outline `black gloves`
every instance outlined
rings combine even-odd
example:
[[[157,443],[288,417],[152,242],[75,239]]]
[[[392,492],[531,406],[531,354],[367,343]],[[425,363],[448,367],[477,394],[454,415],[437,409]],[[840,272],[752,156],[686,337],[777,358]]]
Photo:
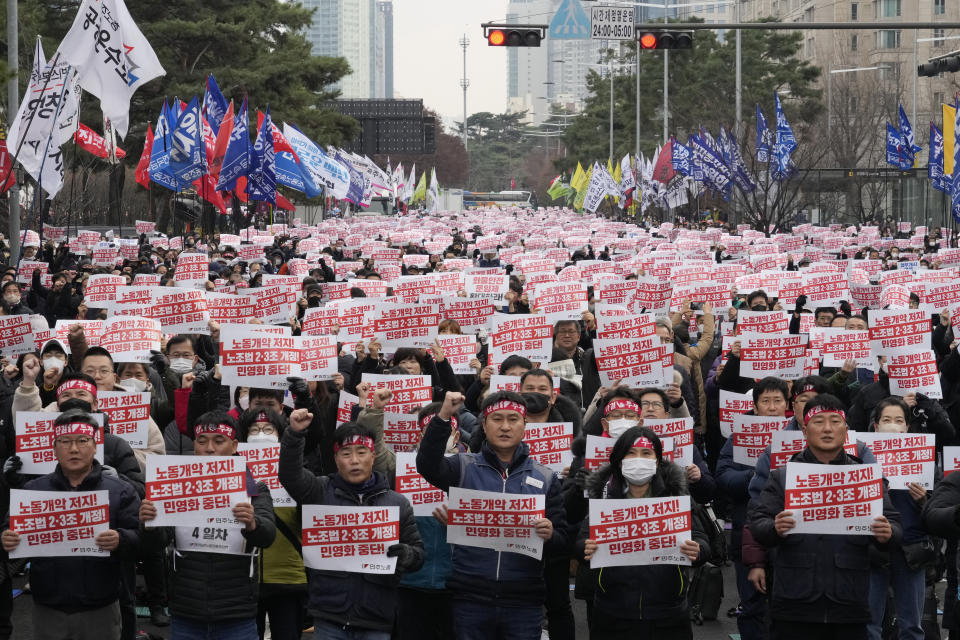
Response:
[[[196,374],[193,384],[192,389],[198,393],[206,393],[212,385],[214,378],[214,371],[209,370],[205,370]]]
[[[163,375],[168,366],[168,361],[165,355],[160,352],[155,350],[151,350],[150,362],[160,376],[164,376]]]
[[[308,408],[311,402],[311,395],[308,384],[303,378],[297,377],[288,377],[287,380],[289,385],[289,389],[296,408]]]
[[[13,488],[18,488],[22,486],[23,482],[23,478],[19,472],[23,467],[22,460],[15,455],[8,458],[3,465],[3,470],[4,478],[8,487]]]
[[[798,314],[802,313],[802,311],[807,301],[807,297],[805,295],[801,294],[797,299],[795,308],[794,313]]]
[[[396,573],[404,573],[418,569],[421,563],[420,558],[412,546],[404,543],[399,543],[389,546],[386,553],[387,557],[398,557]]]

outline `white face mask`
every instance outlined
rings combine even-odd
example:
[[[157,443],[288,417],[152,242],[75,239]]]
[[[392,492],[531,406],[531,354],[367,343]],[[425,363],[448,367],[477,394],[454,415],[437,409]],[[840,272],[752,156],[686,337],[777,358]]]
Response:
[[[637,426],[638,422],[636,420],[628,418],[616,418],[618,419],[608,420],[608,432],[611,438],[616,439],[626,431],[631,428]]]
[[[62,371],[63,369],[63,363],[60,359],[53,357],[45,358],[42,362],[43,369],[46,371],[54,370],[54,369]]]
[[[622,474],[630,485],[641,486],[648,484],[656,471],[657,465],[657,460],[648,458],[627,458],[622,461],[621,470]]]
[[[133,392],[140,392],[145,391],[147,387],[147,383],[134,377],[118,381],[118,385],[127,389]]]
[[[183,374],[192,371],[193,367],[193,360],[188,358],[175,358],[170,360],[170,369],[175,372]]]
[[[249,407],[249,395],[242,395],[238,400],[238,404],[241,410],[246,411]]]
[[[247,441],[249,443],[272,443],[274,444],[278,442],[278,438],[277,434],[258,433],[253,435],[248,436]]]

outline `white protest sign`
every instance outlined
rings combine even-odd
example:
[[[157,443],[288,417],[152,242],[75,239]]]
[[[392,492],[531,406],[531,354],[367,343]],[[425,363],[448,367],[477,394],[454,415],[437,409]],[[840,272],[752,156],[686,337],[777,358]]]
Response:
[[[148,444],[151,398],[150,392],[99,391],[97,395],[97,409],[107,415],[109,420],[109,432],[123,439],[133,448],[146,448]]]
[[[109,351],[115,362],[134,362],[149,363],[152,351],[161,351],[161,326],[158,320],[133,316],[113,316],[103,322],[103,330],[100,341],[100,345]]]
[[[157,510],[157,517],[145,525],[150,527],[188,525],[193,526],[206,526],[217,525],[233,528],[243,528],[242,524],[232,516],[232,507],[241,502],[249,502],[246,487],[246,460],[241,456],[189,456],[148,454],[146,458],[146,499],[153,502]]]
[[[125,278],[120,275],[102,274],[94,274],[89,277],[86,284],[83,295],[83,300],[87,307],[93,309],[102,309],[109,308],[111,304],[115,301],[118,289],[124,286],[126,282]]]
[[[9,356],[17,356],[21,354],[34,352],[39,348],[35,343],[30,315],[14,315],[0,316],[0,355]]]
[[[930,350],[911,354],[889,356],[887,360],[887,371],[889,378],[889,390],[892,395],[905,396],[914,393],[922,393],[933,399],[943,399],[943,394],[935,354]]]
[[[393,304],[385,303],[373,318],[373,331],[381,343],[383,349],[389,351],[402,347],[428,348],[436,337],[441,319],[440,306],[435,304]]]
[[[943,469],[944,477],[960,469],[960,446],[943,446]]]
[[[659,336],[654,335],[639,338],[597,339],[593,341],[595,359],[601,382],[604,386],[611,387],[621,380],[625,385],[635,388],[660,386],[665,375],[659,351],[661,344]]]
[[[553,325],[545,316],[529,314],[525,315],[498,314],[492,315],[488,354],[489,365],[497,367],[510,355],[517,354],[544,365],[551,360],[552,350]]]
[[[20,542],[17,548],[9,553],[10,559],[19,558],[92,556],[109,557],[110,552],[101,549],[95,543],[96,536],[110,528],[109,515],[109,491],[43,491],[10,489],[9,528],[20,535]]]
[[[654,419],[644,419],[641,425],[653,430],[663,441],[672,440],[672,448],[669,459],[683,467],[693,464],[693,417],[684,417],[682,418]],[[663,457],[667,458],[665,445],[665,453]]]
[[[916,483],[928,489],[934,488],[935,457],[935,433],[892,433],[864,432],[857,435],[858,439],[866,443],[874,454],[883,471],[883,476],[888,480],[890,489],[908,489],[908,483]]]
[[[534,524],[545,517],[545,494],[516,494],[480,491],[451,487],[448,506],[447,543],[481,547],[503,552],[512,552],[541,560],[544,540],[535,534]]]
[[[590,538],[599,544],[590,562],[591,568],[618,566],[665,564],[691,565],[690,559],[678,550],[682,543],[692,539],[690,496],[685,496],[672,497],[629,499],[590,499],[589,504],[589,520]]]
[[[238,443],[237,451],[246,461],[247,468],[255,480],[265,483],[269,489],[274,507],[295,507],[296,503],[280,483],[278,477],[278,465],[281,445],[269,443],[247,443]]]
[[[766,334],[753,332],[740,334],[741,351],[740,360],[740,377],[755,378],[773,376],[787,380],[803,377],[806,351],[806,337],[802,335],[788,334]]]
[[[603,436],[587,435],[586,453],[584,459],[584,468],[588,471],[593,471],[608,463],[613,446],[616,441],[614,438]]]
[[[385,411],[383,415],[383,440],[386,445],[396,452],[413,451],[420,440],[421,430],[416,414],[399,413],[392,411]]]
[[[369,382],[372,386],[371,393],[377,389],[389,389],[392,393],[391,399],[384,410],[408,414],[415,412],[424,405],[432,402],[432,379],[430,375],[398,375],[363,373],[361,382]]]
[[[159,321],[163,332],[167,334],[197,334],[210,335],[210,330],[208,324],[211,318],[209,313],[206,292],[198,289],[190,290],[179,290],[168,287],[157,287],[153,292],[150,311],[148,316]]]
[[[721,433],[724,437],[729,438],[732,432],[732,426],[736,416],[750,411],[754,408],[752,392],[740,393],[728,391],[721,389],[719,396],[720,403],[719,410],[720,427]]]
[[[801,452],[806,446],[806,440],[801,430],[780,430],[773,432],[770,447],[770,470],[781,468],[796,454]],[[843,449],[850,455],[857,455],[857,433],[848,429]]]
[[[245,544],[241,529],[224,526],[176,526],[175,531],[175,542],[176,552],[190,551],[236,555],[250,555],[244,552]]]
[[[406,497],[412,505],[415,516],[431,516],[434,510],[447,502],[447,495],[444,491],[433,486],[416,471],[416,452],[396,452],[396,475],[395,490]]]
[[[734,417],[732,428],[733,459],[735,463],[751,466],[756,466],[757,460],[771,442],[774,433],[781,430],[790,422],[791,418],[757,416],[742,414]]]
[[[818,328],[823,337],[823,366],[828,367],[842,367],[845,360],[850,359],[856,360],[858,368],[862,368],[876,370],[876,358],[871,355],[869,331],[865,330],[849,330],[838,328]]]
[[[871,352],[875,356],[888,355],[902,355],[930,350],[932,329],[929,314],[922,309],[908,310],[879,310],[869,309],[868,317]]]
[[[786,477],[784,511],[792,511],[796,526],[787,534],[822,534],[869,535],[873,518],[883,515],[883,495],[882,472],[879,464],[844,465],[829,465],[794,462],[787,462],[786,467]]]
[[[443,349],[445,359],[449,362],[454,374],[461,375],[468,375],[477,373],[468,364],[477,356],[477,344],[476,337],[471,334],[439,334],[436,339]]]
[[[300,365],[301,377],[309,381],[331,380],[338,371],[338,352],[336,339],[335,335],[328,335],[306,336],[297,337],[296,340],[300,348]]]
[[[177,259],[174,277],[178,287],[184,287],[203,288],[208,278],[209,266],[208,258],[205,254],[197,253],[181,253]]]
[[[223,385],[284,389],[289,385],[285,379],[289,376],[300,376],[300,340],[291,336],[275,335],[263,332],[250,325],[223,325],[221,329],[220,358],[222,381]]]
[[[560,472],[571,465],[573,457],[571,449],[573,434],[573,422],[560,422],[558,423],[526,423],[523,441],[528,444],[530,457],[539,463],[555,471]]]
[[[386,556],[387,548],[399,542],[399,506],[373,506],[355,507],[311,504],[302,506],[302,538],[304,565],[312,569],[380,574],[394,574],[398,558]]]
[[[22,461],[21,472],[25,474],[41,475],[53,472],[58,464],[54,450],[54,423],[60,412],[37,412],[17,411],[15,421],[15,451]],[[96,448],[94,458],[102,464],[104,460],[103,429],[98,427],[95,434]],[[102,413],[90,414],[98,423],[102,425]]]

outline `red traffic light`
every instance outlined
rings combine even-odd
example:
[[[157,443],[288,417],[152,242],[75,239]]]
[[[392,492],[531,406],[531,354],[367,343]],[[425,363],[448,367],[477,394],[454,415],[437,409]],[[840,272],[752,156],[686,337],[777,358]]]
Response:
[[[547,25],[528,24],[484,23],[482,27],[489,46],[506,47],[540,47],[542,39],[546,36]]]
[[[640,36],[639,40],[641,49],[657,49],[657,38],[656,34],[652,33],[645,33]]]
[[[488,44],[491,46],[502,46],[505,44],[506,38],[504,31],[500,30],[491,30],[488,36]]]

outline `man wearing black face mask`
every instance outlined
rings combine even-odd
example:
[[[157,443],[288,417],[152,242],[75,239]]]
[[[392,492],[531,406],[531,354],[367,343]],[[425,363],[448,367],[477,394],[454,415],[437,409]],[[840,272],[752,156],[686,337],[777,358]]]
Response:
[[[747,295],[747,307],[752,311],[768,311],[770,308],[768,297],[766,293],[762,290],[757,290]]]

